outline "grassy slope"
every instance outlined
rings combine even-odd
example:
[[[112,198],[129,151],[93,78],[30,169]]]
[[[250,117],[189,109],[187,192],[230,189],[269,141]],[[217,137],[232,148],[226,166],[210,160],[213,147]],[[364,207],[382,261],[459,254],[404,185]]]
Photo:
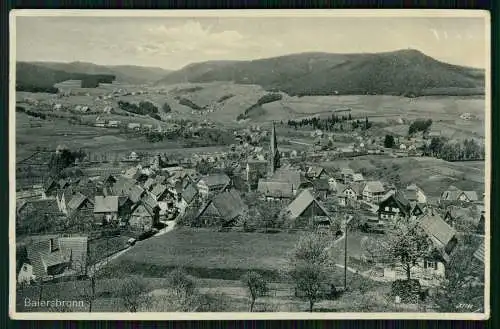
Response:
[[[252,269],[266,273],[272,277],[276,277],[280,269],[286,262],[288,253],[293,247],[298,239],[297,235],[284,233],[274,234],[230,232],[214,232],[206,230],[195,231],[188,229],[181,228],[168,234],[150,239],[140,243],[120,258],[113,264],[118,268],[130,268],[132,272],[140,272],[150,276],[156,276],[172,268],[181,266],[186,268],[193,274],[200,277],[206,277],[228,279],[238,279],[244,271]]]
[[[283,91],[291,95],[332,95],[336,93],[343,94],[364,94],[369,93],[401,95],[410,92],[418,93],[424,89],[445,88],[482,88],[484,84],[483,77],[479,76],[478,71],[473,69],[443,63],[414,50],[402,50],[393,52],[370,54],[347,54],[305,53],[251,61],[227,62],[209,62],[192,64],[182,69],[171,73],[157,83],[168,84],[183,82],[193,82],[232,81],[236,83],[261,85],[264,89]]]
[[[368,173],[367,178],[382,179],[393,174],[398,174],[403,185],[415,183],[422,188],[428,197],[434,198],[438,198],[442,192],[452,184],[462,189],[469,190],[476,190],[480,196],[484,190],[484,165],[482,168],[475,163],[468,165],[468,163],[451,163],[443,160],[432,158],[404,158],[374,157],[365,156],[367,157],[359,157],[354,161],[343,160],[326,163],[325,166],[334,168],[349,167],[357,171],[364,168]]]

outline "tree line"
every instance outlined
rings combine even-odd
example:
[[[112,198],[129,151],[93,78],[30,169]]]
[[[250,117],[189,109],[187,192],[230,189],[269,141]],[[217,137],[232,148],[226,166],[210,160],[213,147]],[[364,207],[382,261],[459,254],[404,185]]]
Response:
[[[427,156],[433,156],[444,160],[451,161],[476,160],[483,160],[485,157],[485,147],[472,138],[459,141],[450,141],[442,137],[433,137],[428,145],[424,147],[423,153]]]
[[[372,127],[372,121],[371,123],[366,115],[364,120],[356,119],[354,121],[350,112],[348,115],[341,115],[333,114],[329,117],[325,118],[321,118],[315,117],[311,118],[307,118],[299,120],[288,120],[286,126],[296,128],[310,127],[314,129],[319,129],[329,131],[348,131],[350,125],[350,129],[355,130],[359,128],[363,130],[366,130]]]

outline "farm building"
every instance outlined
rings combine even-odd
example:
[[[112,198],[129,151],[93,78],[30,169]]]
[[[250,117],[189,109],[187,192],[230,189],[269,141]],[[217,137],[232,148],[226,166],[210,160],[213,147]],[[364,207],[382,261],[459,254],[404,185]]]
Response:
[[[447,207],[444,217],[445,222],[451,226],[461,231],[475,231],[481,234],[485,233],[484,232],[485,226],[485,211],[483,206],[471,206],[466,208],[459,206],[452,205]]]
[[[159,223],[160,214],[160,208],[158,204],[155,200],[150,197],[145,197],[132,208],[128,221],[129,225],[132,229],[137,230],[141,232],[145,232],[150,231]]]
[[[229,186],[232,180],[225,174],[214,174],[203,177],[199,180],[197,184],[197,188],[199,192],[202,197],[207,197],[216,193],[221,192]]]
[[[411,277],[418,280],[422,286],[435,286],[440,285],[446,273],[446,268],[451,256],[455,249],[457,244],[457,238],[456,231],[447,224],[439,216],[427,214],[420,219],[417,225],[422,229],[429,239],[431,246],[431,250],[427,256],[417,261],[411,269]],[[406,274],[400,266],[397,265],[392,268],[384,268],[384,277],[394,279],[402,279],[406,278]]]
[[[406,188],[404,192],[406,198],[411,202],[415,202],[421,204],[426,204],[427,202],[427,198],[423,190],[415,184],[411,184],[406,187]]]
[[[399,220],[408,220],[414,217],[423,215],[424,213],[420,206],[418,204],[412,205],[402,192],[398,191],[398,192],[392,194],[384,200],[379,204],[378,213],[378,221],[377,225],[383,227],[387,225],[391,224]]]
[[[116,222],[118,219],[118,196],[95,196],[94,203],[94,213],[96,221],[101,224],[107,224],[112,222]]]
[[[293,199],[295,193],[293,187],[293,185],[288,182],[284,182],[268,180],[261,179],[258,183],[257,191],[265,200],[270,201],[278,201],[289,200]]]
[[[249,209],[240,196],[235,190],[231,190],[218,194],[211,200],[202,205],[201,209],[196,218],[201,226],[216,226],[229,227],[234,226],[239,218]]]
[[[42,279],[53,276],[61,276],[73,274],[85,273],[87,263],[88,241],[88,237],[56,237],[41,240],[27,245],[27,256],[29,263],[32,267],[33,273],[35,279]]]
[[[292,226],[297,228],[310,227],[321,225],[330,226],[330,216],[328,212],[312,194],[311,191],[306,189],[301,192],[290,204],[285,210],[288,215],[288,217],[292,222]]]
[[[363,199],[368,202],[373,203],[379,203],[386,192],[385,188],[381,182],[379,181],[369,181],[365,183],[362,191]]]
[[[452,185],[445,191],[441,194],[441,199],[439,200],[443,203],[464,202],[466,203],[469,202],[477,202],[479,199],[476,191],[463,191]]]

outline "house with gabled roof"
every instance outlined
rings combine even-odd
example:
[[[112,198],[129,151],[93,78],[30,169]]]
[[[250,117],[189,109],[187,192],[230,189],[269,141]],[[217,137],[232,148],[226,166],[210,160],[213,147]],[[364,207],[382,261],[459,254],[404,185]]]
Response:
[[[415,224],[415,229],[420,229],[427,236],[429,243],[429,249],[425,250],[426,256],[416,261],[410,271],[411,277],[418,280],[422,286],[437,286],[441,284],[446,272],[446,267],[458,243],[457,232],[440,217],[436,214],[428,213],[419,218]],[[407,276],[401,268],[398,270],[386,268],[384,271],[384,277],[392,277],[393,279],[404,278]]]
[[[295,192],[293,185],[288,182],[282,182],[278,181],[266,180],[261,179],[258,183],[257,191],[264,200],[271,201],[284,201],[293,199]]]
[[[157,184],[155,185],[154,185],[150,192],[150,193],[154,198],[157,201],[164,201],[166,198],[169,192],[166,185],[161,184]]]
[[[362,191],[363,199],[364,200],[371,203],[375,203],[375,204],[379,203],[386,192],[385,188],[381,182],[379,181],[367,181],[365,183]]]
[[[320,166],[309,166],[306,170],[305,176],[309,179],[321,179],[328,178],[328,176],[324,168]]]
[[[78,192],[76,193],[75,193],[67,204],[66,214],[69,215],[73,216],[74,215],[78,212],[92,212],[93,208],[93,202],[86,196],[79,192]]]
[[[339,204],[343,206],[347,205],[348,202],[363,200],[363,190],[365,186],[365,182],[357,182],[355,183],[350,183],[349,185],[345,185],[337,184],[341,188],[337,188]]]
[[[154,199],[148,194],[138,202],[132,207],[131,212],[128,218],[128,223],[131,228],[138,231],[143,232],[151,231],[159,223],[160,215],[160,208],[158,204]]]
[[[464,191],[452,185],[448,189],[441,194],[440,202],[443,204],[449,204],[459,202],[467,203],[470,202],[477,202],[479,199],[476,191]]]
[[[305,189],[291,202],[285,210],[289,219],[292,221],[292,226],[296,228],[313,227],[320,225],[324,225],[329,226],[331,221],[329,213],[324,207],[313,195],[309,189]]]
[[[236,190],[231,190],[215,195],[212,199],[205,202],[201,207],[199,212],[196,217],[201,226],[211,226],[230,227],[235,225],[240,217],[248,210],[248,206],[244,202]]]
[[[45,280],[51,278],[75,274],[85,274],[87,266],[88,237],[55,237],[53,238],[43,239],[26,245],[28,264],[32,266],[33,280]]]
[[[95,196],[94,203],[94,215],[97,223],[102,224],[107,224],[113,222],[118,222],[118,213],[119,207],[118,196]]]
[[[415,184],[414,183],[407,186],[404,192],[406,198],[411,202],[413,202],[421,204],[426,204],[427,202],[427,198],[423,190]]]
[[[420,207],[418,204],[412,205],[410,201],[406,199],[403,193],[399,191],[395,192],[397,193],[392,193],[385,199],[379,203],[378,212],[378,218],[379,222],[376,224],[382,228],[386,226],[396,222],[400,220],[409,220],[423,215],[424,211]]]
[[[484,206],[472,205],[474,206],[464,207],[456,205],[451,205],[446,208],[444,219],[449,225],[460,231],[467,231],[472,230],[480,234],[484,234],[485,224],[485,211]]]
[[[223,191],[230,186],[231,180],[226,174],[213,174],[202,177],[197,184],[197,188],[201,196],[206,198],[210,196]]]

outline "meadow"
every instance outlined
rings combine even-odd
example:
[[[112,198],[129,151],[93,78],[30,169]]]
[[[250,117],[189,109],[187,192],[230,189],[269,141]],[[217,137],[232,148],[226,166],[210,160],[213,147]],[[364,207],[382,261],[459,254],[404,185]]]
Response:
[[[287,262],[288,254],[299,239],[299,235],[291,233],[276,233],[272,234],[258,233],[228,232],[216,232],[209,230],[199,229],[179,228],[168,234],[156,237],[141,242],[111,264],[117,269],[127,269],[132,273],[140,273],[151,277],[161,276],[170,269],[178,267],[183,267],[191,274],[197,277],[236,280],[247,270],[256,270],[271,278],[279,278],[280,271]]]

